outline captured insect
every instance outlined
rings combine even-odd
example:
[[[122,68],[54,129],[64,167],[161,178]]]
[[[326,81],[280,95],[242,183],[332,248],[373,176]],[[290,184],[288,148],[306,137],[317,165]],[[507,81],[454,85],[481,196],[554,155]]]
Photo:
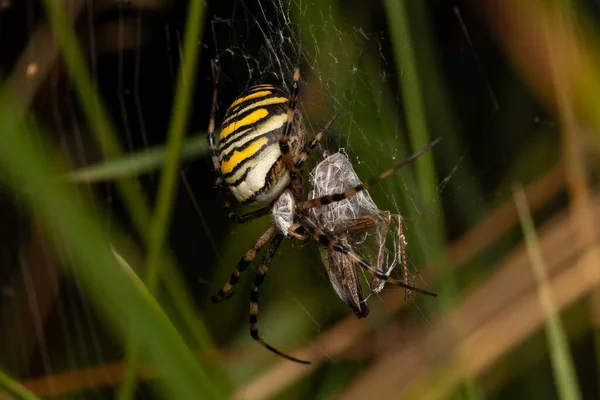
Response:
[[[363,190],[355,195],[336,203],[311,209],[309,213],[310,219],[319,229],[353,250],[374,247],[377,251],[369,257],[360,254],[379,271],[388,276],[396,266],[402,266],[404,281],[410,283],[410,278],[407,263],[406,244],[401,215],[379,210],[367,191]],[[331,250],[323,246],[318,247],[331,283],[338,296],[346,304],[351,307],[358,319],[368,316],[369,308],[364,298],[356,264],[345,254]],[[310,176],[312,189],[307,196],[311,199],[343,192],[362,183],[346,154],[341,151],[327,157],[315,166]],[[371,292],[378,293],[383,289],[385,281],[373,275],[370,287]],[[395,228],[390,241],[387,236],[393,223]],[[405,287],[405,297],[410,296],[410,289]]]
[[[329,122],[309,143],[301,112],[296,109],[299,91],[300,69],[298,64],[294,72],[290,95],[270,84],[255,85],[247,89],[228,107],[224,118],[217,148],[214,139],[219,73],[217,68],[207,136],[214,169],[217,175],[216,183],[225,193],[224,210],[228,217],[238,223],[245,223],[263,216],[271,215],[272,225],[242,257],[232,272],[229,280],[212,298],[213,302],[218,303],[231,297],[233,286],[237,284],[241,274],[250,264],[261,249],[266,248],[250,289],[250,333],[253,339],[269,350],[289,360],[305,364],[310,362],[292,357],[274,348],[261,338],[257,326],[259,287],[263,282],[273,258],[284,237],[294,237],[303,241],[312,238],[330,251],[344,255],[347,261],[359,266],[381,281],[407,288],[413,291],[435,296],[435,294],[390,277],[356,254],[348,244],[338,241],[329,233],[325,233],[313,220],[309,211],[350,198],[367,189],[436,145],[441,139],[437,139],[401,163],[378,175],[343,191],[309,199],[303,198],[302,169],[305,162],[333,121]],[[231,195],[241,204],[259,207],[255,211],[242,215],[237,214],[232,210]]]

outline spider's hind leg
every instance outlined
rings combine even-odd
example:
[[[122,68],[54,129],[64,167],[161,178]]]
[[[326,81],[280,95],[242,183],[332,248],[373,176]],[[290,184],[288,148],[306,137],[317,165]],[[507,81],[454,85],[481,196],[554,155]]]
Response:
[[[298,359],[281,352],[270,345],[263,339],[260,337],[257,325],[258,303],[259,294],[258,289],[263,282],[271,262],[284,236],[282,234],[278,234],[271,242],[269,247],[264,255],[253,282],[251,286],[250,299],[250,306],[249,321],[250,333],[253,339],[269,350],[289,360],[304,364],[309,364],[310,362]]]
[[[233,296],[232,289],[238,282],[240,275],[250,264],[256,256],[257,253],[275,236],[276,232],[275,227],[270,227],[246,253],[238,263],[232,272],[229,281],[220,289],[216,295],[212,296],[212,303],[218,303],[228,299]]]

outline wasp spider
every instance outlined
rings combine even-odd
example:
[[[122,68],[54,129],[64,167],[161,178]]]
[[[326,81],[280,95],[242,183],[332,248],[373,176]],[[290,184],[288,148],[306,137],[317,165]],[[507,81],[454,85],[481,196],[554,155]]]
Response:
[[[217,185],[225,189],[224,209],[229,218],[238,223],[244,223],[269,214],[272,216],[272,225],[240,260],[232,272],[229,280],[212,299],[216,304],[230,297],[232,287],[238,283],[240,275],[249,265],[260,250],[267,247],[250,290],[250,333],[253,339],[269,350],[289,360],[306,364],[310,363],[285,354],[266,343],[259,335],[257,323],[259,288],[263,281],[273,258],[284,237],[295,237],[304,241],[312,238],[331,251],[346,255],[348,261],[363,268],[378,279],[419,292],[434,296],[431,292],[416,288],[407,283],[393,279],[361,258],[346,244],[337,241],[311,221],[309,211],[353,196],[385,178],[438,143],[439,139],[401,163],[373,178],[341,192],[304,200],[302,185],[302,168],[307,158],[321,139],[333,120],[308,143],[301,113],[296,108],[299,90],[300,70],[298,65],[294,72],[291,92],[288,97],[282,90],[267,84],[252,86],[241,94],[230,106],[226,112],[217,147],[214,139],[218,81],[219,72],[217,70],[208,130],[208,142],[212,157],[213,166],[217,174]],[[256,206],[257,210],[244,215],[238,215],[232,210],[231,195],[241,204]]]
[[[363,250],[360,255],[387,276],[397,266],[401,264],[405,282],[410,282],[407,263],[406,246],[401,215],[379,210],[367,191],[361,191],[354,196],[337,203],[311,209],[309,213],[310,219],[319,229],[355,251],[359,249]],[[362,294],[362,289],[356,265],[347,255],[319,245],[320,253],[331,283],[335,291],[343,302],[352,308],[358,319],[368,316],[369,308]],[[315,166],[310,176],[312,190],[308,194],[309,199],[341,192],[359,185],[361,181],[345,153],[339,152],[329,156]],[[371,292],[378,293],[383,289],[385,281],[373,275],[370,287]],[[391,224],[395,224],[395,231],[388,242],[388,234]],[[405,287],[405,299],[410,295],[410,289]],[[374,247],[377,254],[368,253]]]

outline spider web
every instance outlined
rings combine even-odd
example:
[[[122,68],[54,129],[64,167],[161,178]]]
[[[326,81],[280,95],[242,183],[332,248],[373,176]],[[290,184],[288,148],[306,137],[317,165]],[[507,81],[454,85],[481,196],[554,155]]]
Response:
[[[391,118],[393,125],[385,127],[385,133],[381,134],[380,121],[386,112],[400,112],[398,81],[402,79],[388,60],[392,57],[383,32],[373,31],[363,26],[344,23],[341,14],[342,10],[329,9],[329,13],[313,13],[309,5],[300,1],[252,2],[236,1],[233,9],[214,16],[210,24],[212,47],[208,50],[221,69],[221,83],[219,89],[220,116],[242,88],[259,83],[270,83],[289,90],[294,69],[299,62],[301,67],[300,108],[308,118],[307,127],[309,139],[321,130],[327,121],[336,115],[335,122],[305,168],[305,181],[309,171],[324,157],[344,148],[362,178],[368,178],[388,168],[406,156],[406,133],[399,118]],[[396,183],[395,190],[385,183],[375,190],[381,209],[389,209],[394,213],[400,213],[400,202],[416,210],[421,201],[412,197],[409,189],[402,202],[398,195],[398,188],[408,189],[408,185],[400,179]],[[260,291],[265,293],[259,317],[264,335],[268,337],[280,333],[274,326],[281,325],[281,311],[270,312],[275,305],[269,304],[270,291],[278,288],[268,287]],[[316,330],[304,337],[305,341],[323,329],[318,316],[311,313],[310,301],[331,303],[323,299],[307,299],[303,290],[291,288],[286,291],[300,309],[290,309],[289,313],[305,312]],[[322,296],[330,296],[332,302],[336,300],[321,260],[315,257],[292,254],[308,265],[308,273],[319,277],[317,284],[330,292],[319,290]],[[376,240],[379,232],[373,230],[361,238],[360,242],[371,242],[370,247],[357,245],[355,249],[374,265],[376,260]],[[393,259],[390,265],[397,266],[397,239],[391,238],[388,245],[388,255]],[[286,265],[286,254],[280,254],[284,261],[274,260],[274,276],[281,265]],[[242,328],[238,341],[247,342],[246,331]],[[403,281],[402,272],[393,270],[393,276]],[[296,330],[291,327],[283,335],[288,336]],[[228,271],[233,264],[219,266]],[[365,282],[371,279],[361,270]],[[431,212],[422,208],[417,214]],[[411,275],[417,271],[411,263]],[[410,256],[410,231],[408,231],[409,251]],[[336,306],[328,313],[336,313]],[[307,266],[298,265],[306,272]]]
[[[205,132],[213,84],[212,66],[216,60],[221,71],[217,120],[222,118],[227,107],[242,90],[255,83],[272,83],[289,91],[295,66],[301,64],[300,108],[306,117],[307,134],[311,139],[335,115],[336,121],[305,167],[305,188],[309,186],[309,173],[324,157],[344,149],[359,177],[367,179],[409,156],[400,87],[403,80],[403,67],[396,68],[385,25],[370,7],[355,2],[355,8],[319,7],[301,0],[252,1],[236,0],[228,2],[212,2],[207,12],[190,132]],[[77,276],[66,278],[58,268],[63,262],[38,232],[35,217],[24,216],[13,224],[22,227],[18,236],[7,230],[5,245],[0,247],[6,268],[1,275],[3,318],[15,317],[3,337],[8,346],[2,364],[18,378],[38,377],[122,360],[123,351],[81,291]],[[97,7],[85,7],[69,1],[96,85],[119,130],[126,150],[133,152],[164,144],[180,58],[185,4],[169,7],[159,2],[98,2]],[[215,187],[208,157],[183,165],[178,200],[171,228],[170,246],[177,257],[200,311],[223,349],[241,353],[235,359],[241,363],[264,351],[252,342],[247,332],[248,285],[259,261],[260,254],[236,288],[237,296],[225,304],[212,305],[207,299],[224,284],[236,263],[270,223],[266,220],[242,226],[230,225],[221,210],[221,197]],[[337,298],[314,244],[303,250],[293,250],[286,240],[278,253],[261,292],[259,323],[262,337],[283,351],[314,341],[322,332],[352,312]],[[75,167],[96,163],[101,158],[61,63],[52,63],[47,78],[31,106]],[[437,199],[421,199],[409,174],[399,173],[370,192],[378,208],[402,215],[408,223],[406,229],[411,272],[415,274],[422,255],[431,245],[418,241],[412,228],[433,211]],[[42,7],[35,1],[9,5],[0,22],[0,42],[16,32],[18,23],[25,27],[22,40],[3,53],[16,59],[26,40],[36,37]],[[104,223],[108,233],[114,225],[131,225],[113,185],[81,185],[81,198],[92,197],[109,211]],[[110,368],[101,368],[84,379],[82,398],[113,398],[119,381],[111,380]],[[139,188],[153,199],[158,174],[139,176]],[[29,57],[38,64],[44,41],[32,47]],[[140,398],[154,398],[142,383],[136,395]],[[230,371],[235,381],[247,378],[242,368]],[[427,323],[425,315],[413,302],[419,324]],[[105,389],[93,384],[98,377],[110,382]],[[391,275],[402,281],[401,268],[396,268]],[[7,76],[13,63],[5,62],[3,75]],[[448,174],[438,188],[440,193],[452,175]],[[9,198],[8,203],[21,212],[19,203]],[[415,286],[428,284],[416,274]],[[12,21],[10,11],[22,17]],[[10,249],[22,249],[27,258]],[[359,252],[368,256],[369,249],[359,248]],[[371,307],[381,300],[370,298]],[[404,291],[392,288],[400,298]],[[313,345],[328,356],[326,349]],[[367,15],[359,18],[362,7]],[[133,233],[132,242],[140,241]],[[55,383],[48,379],[50,390]]]

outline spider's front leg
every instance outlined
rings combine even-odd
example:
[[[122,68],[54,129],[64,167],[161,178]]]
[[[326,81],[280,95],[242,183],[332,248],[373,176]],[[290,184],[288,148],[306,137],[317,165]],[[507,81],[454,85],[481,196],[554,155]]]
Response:
[[[306,160],[317,145],[324,136],[325,133],[329,128],[335,119],[336,115],[334,115],[331,120],[327,123],[321,131],[315,135],[315,138],[309,142],[305,149],[301,153],[298,160],[295,165],[296,169],[301,170]]]

